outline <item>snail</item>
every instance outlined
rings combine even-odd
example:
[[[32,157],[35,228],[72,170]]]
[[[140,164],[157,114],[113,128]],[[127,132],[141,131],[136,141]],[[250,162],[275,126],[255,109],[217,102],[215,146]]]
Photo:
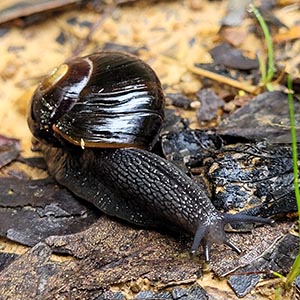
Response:
[[[135,56],[118,52],[99,52],[84,57],[72,59],[54,70],[40,82],[32,98],[28,119],[28,124],[35,140],[35,147],[42,152],[50,172],[61,185],[66,187],[76,195],[92,203],[107,215],[114,216],[134,224],[150,227],[157,227],[161,226],[185,232],[195,236],[190,252],[195,253],[202,243],[206,261],[210,261],[210,248],[213,243],[224,243],[240,254],[240,250],[227,237],[224,230],[224,225],[242,222],[255,223],[271,223],[270,219],[238,214],[227,214],[219,212],[213,205],[206,193],[188,176],[171,163],[150,151],[158,138],[164,116],[164,96],[160,82],[154,71],[144,62]]]

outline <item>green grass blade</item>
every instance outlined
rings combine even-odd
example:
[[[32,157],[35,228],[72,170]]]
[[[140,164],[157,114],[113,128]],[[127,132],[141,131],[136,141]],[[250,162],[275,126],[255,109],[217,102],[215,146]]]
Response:
[[[293,282],[296,278],[296,277],[300,275],[300,253],[299,253],[296,258],[291,269],[286,278],[286,287],[289,288]]]
[[[258,55],[259,67],[261,74],[261,79],[264,84],[266,81],[267,74],[266,73],[266,69],[265,62],[261,55]]]
[[[261,27],[265,38],[267,48],[268,56],[268,65],[267,72],[266,76],[262,76],[264,84],[268,84],[272,79],[274,75],[275,70],[274,57],[274,53],[271,35],[270,33],[267,25],[259,11],[253,4],[250,4],[250,10],[253,12]],[[267,86],[270,87],[270,85]]]
[[[292,86],[292,79],[290,75],[288,77],[288,98],[290,117],[291,132],[292,148],[293,165],[294,177],[294,184],[295,194],[298,212],[298,221],[299,233],[300,231],[300,202],[299,179],[298,159],[297,142],[295,123],[295,119],[293,99]],[[290,286],[295,279],[300,273],[300,237],[299,240],[299,252],[289,273],[287,276],[286,287]]]

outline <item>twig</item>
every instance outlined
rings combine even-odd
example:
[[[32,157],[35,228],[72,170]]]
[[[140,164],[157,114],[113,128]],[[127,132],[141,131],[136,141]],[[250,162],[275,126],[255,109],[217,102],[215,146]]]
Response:
[[[206,70],[205,69],[193,66],[188,66],[188,69],[195,74],[205,77],[209,78],[218,82],[234,87],[238,89],[243,90],[249,93],[257,95],[260,91],[260,87],[259,87],[244,83],[238,81],[219,74]]]

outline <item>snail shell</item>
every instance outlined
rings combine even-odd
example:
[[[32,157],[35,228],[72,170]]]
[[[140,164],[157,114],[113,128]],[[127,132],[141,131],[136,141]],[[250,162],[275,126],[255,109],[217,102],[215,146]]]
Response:
[[[153,70],[146,63],[135,57],[127,54],[116,52],[102,52],[93,54],[80,58],[76,58],[54,69],[47,77],[43,79],[34,93],[28,118],[28,124],[35,137],[46,143],[59,147],[63,146],[67,142],[86,147],[109,148],[132,147],[149,149],[155,143],[162,125],[164,114],[164,98],[160,82]]]

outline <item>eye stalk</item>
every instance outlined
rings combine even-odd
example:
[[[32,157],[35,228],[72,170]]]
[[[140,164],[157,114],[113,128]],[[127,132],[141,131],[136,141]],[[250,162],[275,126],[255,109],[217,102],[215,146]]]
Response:
[[[213,243],[225,244],[237,253],[240,254],[241,250],[232,242],[228,239],[225,233],[224,228],[225,223],[226,224],[251,223],[257,223],[273,225],[275,220],[248,215],[238,214],[218,214],[214,217],[211,216],[209,224],[204,225],[200,224],[195,233],[193,243],[191,249],[191,254],[195,255],[201,243],[203,246],[204,254],[206,263],[210,261],[210,250],[212,242]]]

